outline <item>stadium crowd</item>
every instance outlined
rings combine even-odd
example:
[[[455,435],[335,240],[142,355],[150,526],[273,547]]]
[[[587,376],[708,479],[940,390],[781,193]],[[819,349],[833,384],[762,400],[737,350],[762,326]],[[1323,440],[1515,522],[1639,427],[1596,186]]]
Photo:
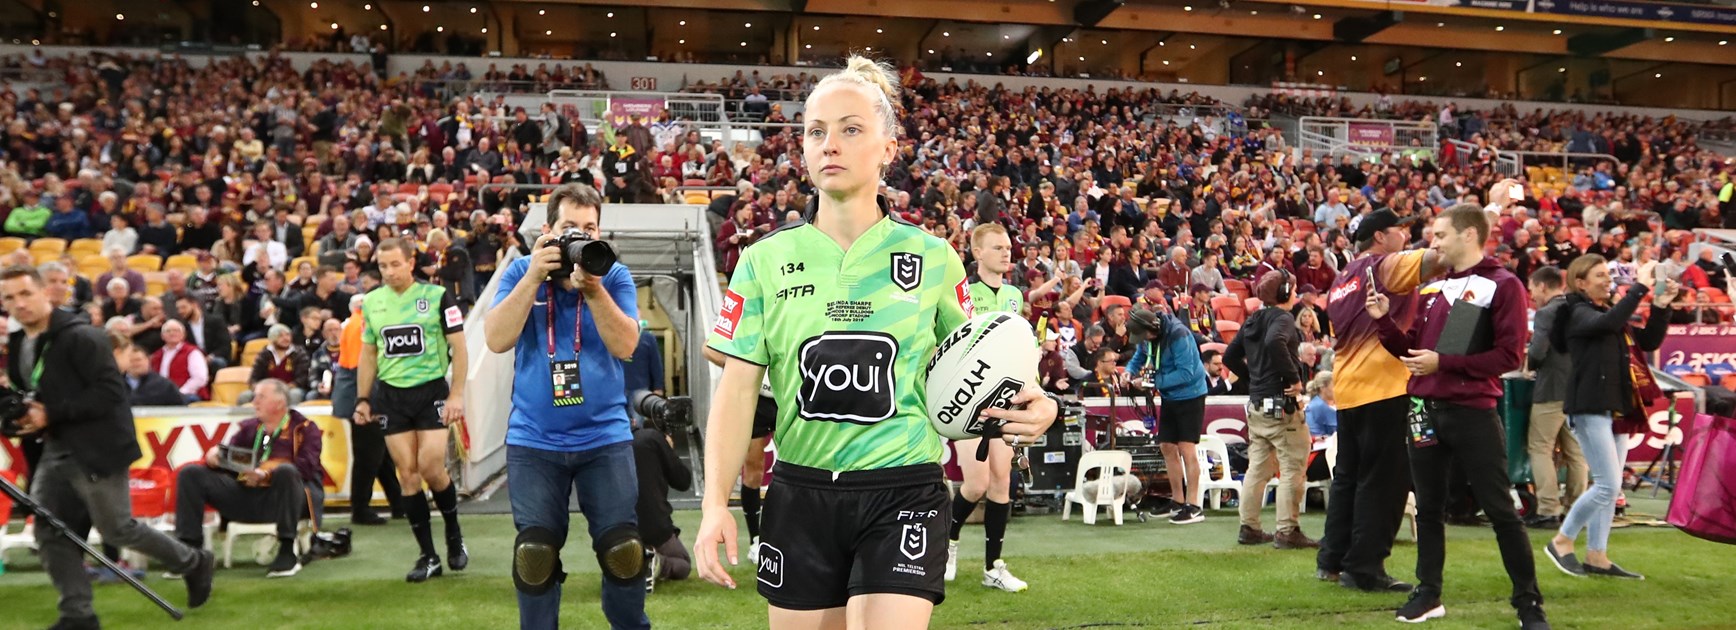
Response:
[[[687,202],[698,185],[735,189],[701,195],[714,212],[720,268],[727,275],[744,247],[777,226],[800,218],[810,192],[800,174],[801,145],[792,132],[772,133],[756,145],[707,141],[682,120],[635,120],[619,130],[592,129],[551,105],[530,113],[472,95],[443,100],[436,86],[450,80],[525,82],[544,87],[608,85],[601,73],[585,65],[436,66],[384,80],[375,64],[316,62],[300,73],[281,57],[217,59],[199,68],[181,59],[97,55],[7,60],[55,73],[54,87],[1,96],[0,220],[8,262],[37,264],[69,288],[61,303],[101,324],[125,328],[154,359],[188,399],[205,399],[218,368],[253,367],[252,382],[273,375],[315,399],[327,392],[320,366],[329,363],[328,321],[349,316],[348,295],[379,285],[373,249],[385,237],[409,233],[423,251],[417,274],[446,286],[467,309],[515,234],[534,188],[477,189],[484,184],[593,183],[612,201]],[[1116,351],[1126,335],[1115,306],[1143,306],[1182,314],[1205,343],[1226,341],[1253,304],[1248,287],[1279,267],[1299,278],[1305,356],[1330,357],[1331,330],[1319,298],[1352,255],[1349,233],[1376,209],[1427,219],[1457,201],[1477,201],[1500,178],[1494,149],[1606,152],[1616,159],[1525,169],[1526,211],[1503,216],[1490,250],[1521,276],[1588,251],[1608,255],[1617,282],[1649,282],[1648,264],[1688,266],[1678,229],[1734,225],[1728,164],[1694,144],[1694,122],[1565,111],[1459,111],[1389,98],[1361,110],[1342,100],[1270,96],[1249,103],[1243,127],[1220,126],[1211,114],[1227,106],[1196,94],[1129,89],[1009,88],[933,80],[906,68],[902,145],[884,192],[890,210],[952,242],[968,262],[967,232],[976,224],[1001,222],[1012,236],[1017,268],[1008,281],[1026,292],[1032,319],[1055,337],[1057,353],[1079,345]],[[1428,144],[1399,155],[1339,159],[1288,148],[1280,131],[1254,121],[1270,113],[1439,120],[1445,134],[1473,145]],[[751,103],[802,90],[814,76],[760,76],[755,72],[692,85]],[[1709,260],[1686,283],[1701,292],[1683,299],[1728,303]],[[206,359],[204,369],[180,367],[186,342]],[[1413,242],[1422,242],[1424,221],[1411,222]],[[800,120],[768,107],[769,121]],[[1177,108],[1198,107],[1201,117],[1176,116]],[[1095,356],[1071,357],[1089,370]],[[1700,317],[1728,318],[1712,307]]]

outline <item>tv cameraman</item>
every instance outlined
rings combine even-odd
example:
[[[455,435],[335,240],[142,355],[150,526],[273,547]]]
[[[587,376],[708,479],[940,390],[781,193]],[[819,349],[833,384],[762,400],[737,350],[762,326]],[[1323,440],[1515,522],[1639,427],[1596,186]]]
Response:
[[[583,488],[581,506],[603,575],[602,612],[614,628],[650,628],[644,609],[644,548],[635,513],[638,492],[622,362],[632,356],[639,338],[637,295],[629,270],[617,262],[602,277],[562,265],[563,252],[556,246],[568,231],[598,238],[603,198],[593,187],[566,183],[550,193],[544,231],[529,256],[512,261],[504,271],[485,320],[486,343],[491,352],[515,351],[512,404],[506,441],[510,499],[517,531],[513,570],[522,628],[557,628],[561,594],[560,559],[568,528],[568,499],[576,488]]]
[[[201,607],[210,596],[214,565],[212,552],[193,548],[133,519],[127,469],[141,455],[123,381],[103,331],[77,320],[73,314],[54,308],[40,274],[32,267],[16,266],[0,271],[0,303],[21,327],[9,335],[9,375],[11,382],[35,393],[26,413],[17,420],[20,433],[44,435],[44,452],[37,468],[32,471],[34,498],[73,529],[67,535],[84,537],[93,526],[108,544],[136,549],[186,578],[189,608]],[[92,602],[91,583],[84,570],[81,549],[51,527],[41,526],[36,531],[42,564],[60,595],[58,628],[99,628]]]
[[[1290,311],[1296,301],[1294,276],[1281,268],[1261,278],[1254,293],[1264,306],[1251,315],[1226,349],[1223,360],[1233,371],[1247,375],[1249,386],[1247,414],[1249,467],[1241,490],[1239,544],[1253,545],[1271,542],[1277,549],[1316,549],[1319,544],[1302,533],[1297,517],[1305,491],[1304,462],[1312,446],[1298,399],[1302,386],[1297,353],[1297,327]],[[1278,472],[1280,481],[1277,493],[1277,535],[1262,531],[1260,518],[1267,482]]]
[[[676,454],[668,417],[662,413],[640,414],[644,418],[633,431],[633,447],[639,491],[636,511],[643,540],[648,541],[647,550],[655,553],[648,572],[646,591],[651,592],[658,580],[682,580],[689,577],[692,565],[691,556],[679,538],[680,532],[671,519],[672,509],[667,498],[668,490],[688,491],[692,490],[692,471]],[[663,399],[649,390],[639,389],[630,397],[634,401]],[[690,423],[692,419],[688,418],[679,422]]]

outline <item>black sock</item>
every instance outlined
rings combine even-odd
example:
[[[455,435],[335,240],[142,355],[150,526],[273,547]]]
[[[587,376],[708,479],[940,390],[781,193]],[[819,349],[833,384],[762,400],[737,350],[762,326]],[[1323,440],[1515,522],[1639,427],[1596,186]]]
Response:
[[[450,542],[463,539],[458,517],[457,506],[458,500],[455,483],[449,482],[445,489],[432,492],[434,501],[441,514],[444,522],[446,539]]]
[[[425,495],[419,492],[414,494],[405,495],[402,501],[410,526],[419,546],[422,556],[438,557],[432,540],[430,520],[431,516],[427,499]]]
[[[995,561],[1000,559],[1005,534],[1010,514],[1010,504],[990,501],[986,503],[984,524],[985,532],[985,569],[992,569]]]
[[[278,553],[279,556],[288,555],[294,555],[296,546],[296,541],[295,537],[279,537],[279,541],[280,547]]]
[[[974,511],[977,502],[966,499],[962,493],[955,496],[952,507],[952,520],[948,540],[956,542],[960,538],[962,527]]]
[[[760,536],[761,514],[761,504],[762,500],[760,488],[748,487],[744,485],[741,489],[741,506],[750,538]]]

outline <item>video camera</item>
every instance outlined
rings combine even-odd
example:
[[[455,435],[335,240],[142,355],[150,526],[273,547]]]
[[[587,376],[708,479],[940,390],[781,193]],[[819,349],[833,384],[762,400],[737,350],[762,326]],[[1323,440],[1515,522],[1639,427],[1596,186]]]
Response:
[[[672,429],[684,429],[692,425],[692,417],[693,403],[691,397],[684,396],[669,398],[658,395],[648,390],[639,390],[631,393],[629,398],[630,406],[634,411],[651,423],[653,427],[666,434],[670,433]]]
[[[561,253],[560,266],[549,274],[554,279],[563,280],[570,276],[572,268],[576,265],[586,273],[593,276],[604,276],[618,260],[615,250],[605,241],[594,240],[588,232],[570,227],[556,238],[548,242],[545,246],[558,248]]]
[[[33,399],[33,394],[24,392],[0,385],[0,436],[9,437],[18,437],[22,432],[23,428],[19,422],[28,412],[30,403]]]

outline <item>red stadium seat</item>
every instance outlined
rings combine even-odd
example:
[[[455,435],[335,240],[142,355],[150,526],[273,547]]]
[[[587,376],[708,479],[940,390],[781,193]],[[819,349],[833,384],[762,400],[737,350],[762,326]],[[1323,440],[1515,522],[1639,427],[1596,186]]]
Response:
[[[1106,295],[1099,300],[1098,307],[1102,313],[1107,314],[1110,307],[1116,306],[1127,307],[1131,307],[1131,300],[1124,296],[1116,295]]]
[[[1214,296],[1211,300],[1211,307],[1215,316],[1221,320],[1227,320],[1239,323],[1245,319],[1245,308],[1241,300],[1233,296]]]
[[[1679,376],[1685,383],[1699,387],[1705,387],[1711,384],[1709,376],[1703,373],[1690,373]]]
[[[1244,311],[1247,313],[1251,313],[1257,310],[1263,306],[1263,302],[1257,298],[1250,297],[1243,300]]]
[[[1216,324],[1220,337],[1226,344],[1232,341],[1238,332],[1241,326],[1239,322],[1223,320],[1219,320]]]

